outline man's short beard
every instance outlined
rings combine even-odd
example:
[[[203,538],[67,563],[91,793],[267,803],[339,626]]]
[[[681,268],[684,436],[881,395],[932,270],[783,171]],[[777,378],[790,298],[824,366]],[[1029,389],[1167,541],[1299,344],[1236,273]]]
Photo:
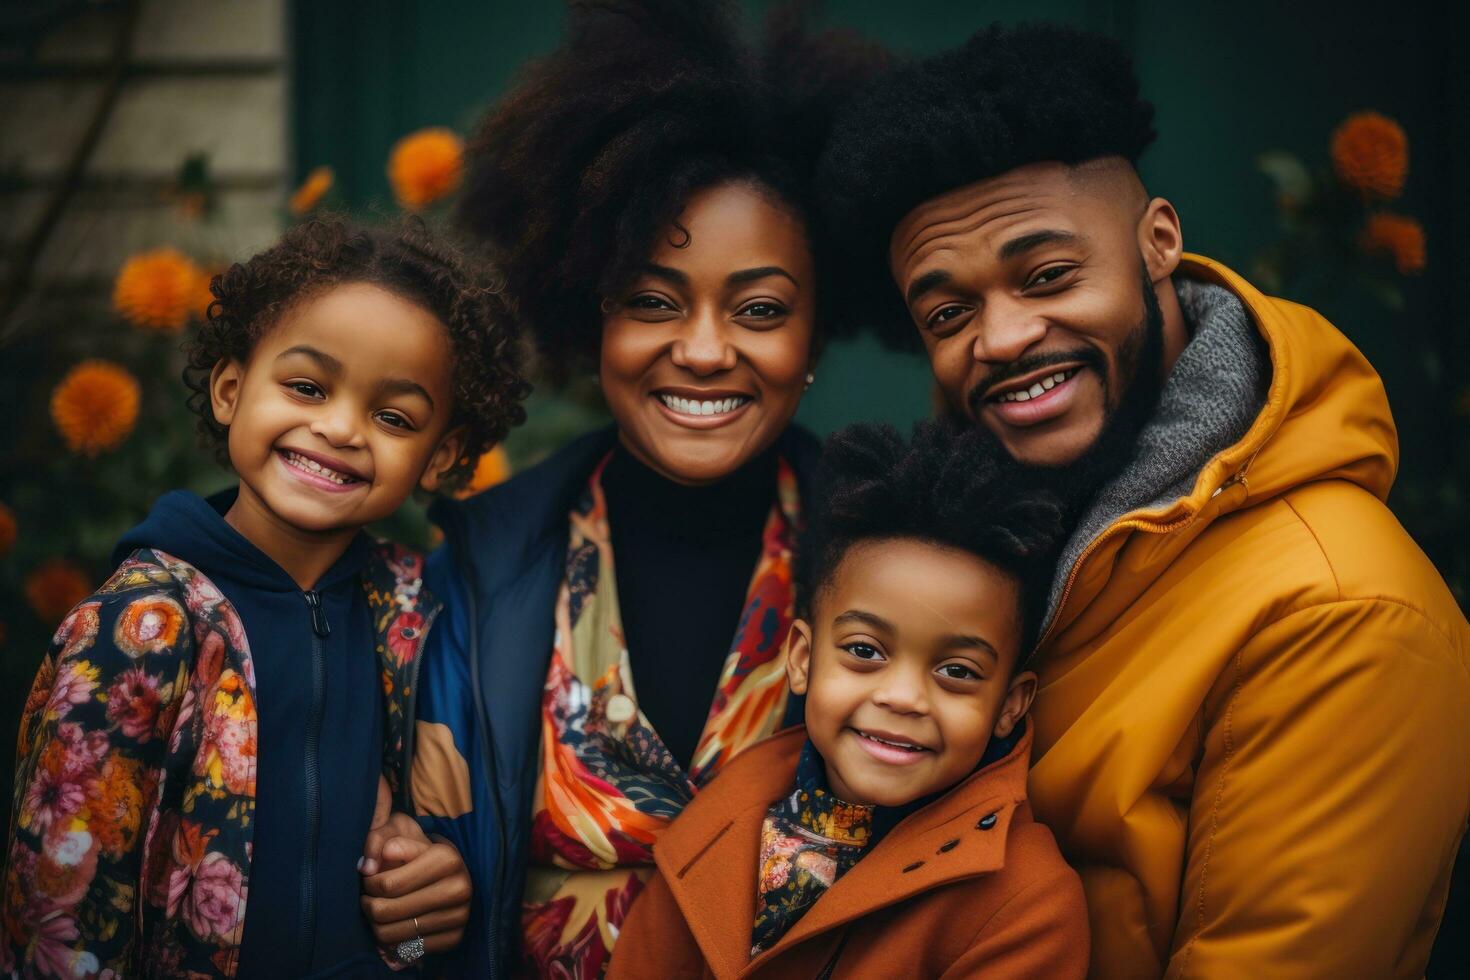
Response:
[[[1123,389],[1117,404],[1106,412],[1102,429],[1093,444],[1076,459],[1067,464],[1027,466],[1041,485],[1055,493],[1064,501],[1071,516],[1077,517],[1102,488],[1122,471],[1132,459],[1139,435],[1152,417],[1163,389],[1163,314],[1152,282],[1141,263],[1143,313],[1139,323],[1122,342],[1117,353],[1117,375]],[[1101,380],[1106,394],[1109,380],[1105,376]],[[974,424],[979,425],[977,410]]]

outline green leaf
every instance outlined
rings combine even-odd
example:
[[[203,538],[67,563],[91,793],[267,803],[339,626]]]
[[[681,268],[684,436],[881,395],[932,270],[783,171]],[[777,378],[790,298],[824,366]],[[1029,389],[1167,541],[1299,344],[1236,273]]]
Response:
[[[1268,151],[1257,156],[1256,161],[1258,169],[1269,177],[1275,185],[1279,202],[1285,207],[1293,208],[1309,200],[1314,192],[1313,180],[1305,165],[1294,155],[1284,151]]]
[[[1398,312],[1404,310],[1404,298],[1400,289],[1392,283],[1376,278],[1365,278],[1361,280],[1363,287],[1388,310]]]

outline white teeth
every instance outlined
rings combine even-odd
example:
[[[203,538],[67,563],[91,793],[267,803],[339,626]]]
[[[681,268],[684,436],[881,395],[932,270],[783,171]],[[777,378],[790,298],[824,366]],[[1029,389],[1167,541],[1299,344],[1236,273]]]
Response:
[[[744,404],[749,398],[740,396],[717,400],[708,400],[698,401],[670,395],[659,395],[661,401],[672,410],[680,414],[695,416],[703,416],[725,414],[734,410]]]
[[[1008,392],[998,397],[997,402],[1024,402],[1040,396],[1057,385],[1066,381],[1075,374],[1078,369],[1069,369],[1045,378],[1031,385],[1029,389],[1018,391]]]
[[[294,466],[316,475],[324,477],[340,485],[348,482],[352,479],[329,468],[323,466],[316,461],[295,452],[287,452],[286,456],[289,463]]]
[[[895,747],[910,751],[923,751],[922,747],[909,743],[888,740],[865,733],[860,733],[864,738],[878,743]]]

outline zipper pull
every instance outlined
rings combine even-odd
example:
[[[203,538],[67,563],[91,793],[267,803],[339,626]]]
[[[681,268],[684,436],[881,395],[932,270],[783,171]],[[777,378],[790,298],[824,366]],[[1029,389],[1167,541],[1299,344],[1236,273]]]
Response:
[[[314,591],[304,591],[303,596],[310,611],[313,630],[318,637],[327,638],[330,634],[330,628],[323,610],[319,594]]]

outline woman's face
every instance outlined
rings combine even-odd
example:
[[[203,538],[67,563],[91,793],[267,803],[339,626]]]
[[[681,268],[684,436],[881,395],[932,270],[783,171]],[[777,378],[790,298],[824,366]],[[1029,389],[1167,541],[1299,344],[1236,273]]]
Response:
[[[638,459],[674,482],[695,486],[721,480],[771,445],[794,416],[811,362],[815,298],[813,263],[803,223],[765,192],[743,181],[712,186],[691,196],[675,225],[664,230],[644,269],[625,291],[604,303],[600,374],[605,398],[619,426],[621,443]]]

